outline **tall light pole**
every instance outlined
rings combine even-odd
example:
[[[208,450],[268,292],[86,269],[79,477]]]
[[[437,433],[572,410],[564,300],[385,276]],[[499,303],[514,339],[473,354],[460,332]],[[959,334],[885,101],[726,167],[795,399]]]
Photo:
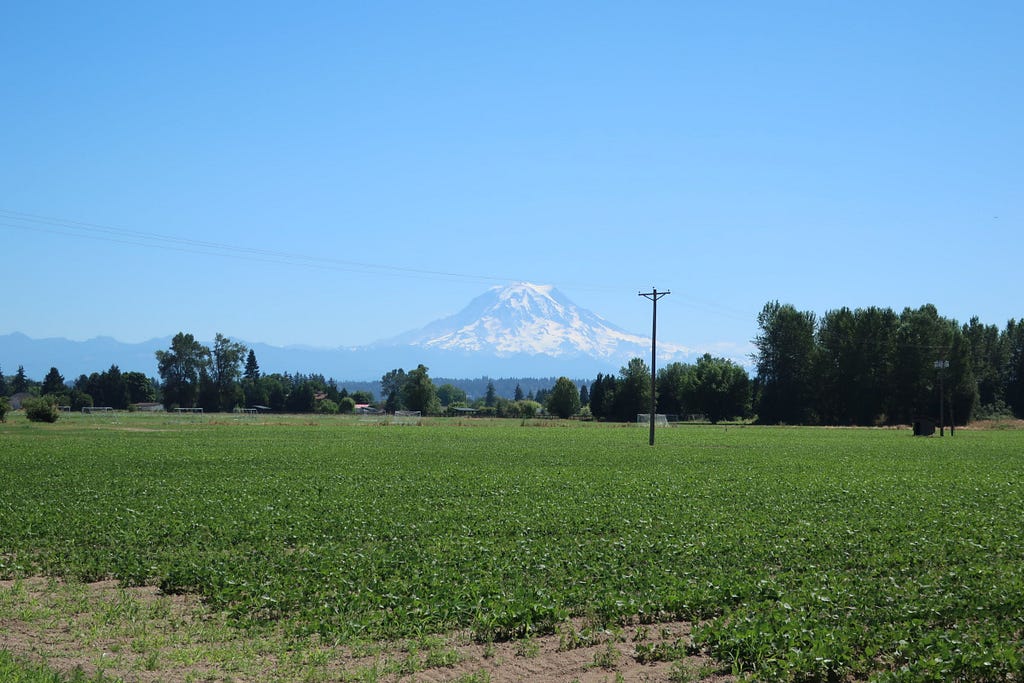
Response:
[[[651,381],[650,412],[650,426],[649,445],[653,447],[655,440],[656,396],[656,326],[657,318],[656,313],[658,300],[671,293],[670,291],[660,292],[653,287],[650,293],[638,293],[638,295],[646,298],[652,301],[653,306],[652,321]]]

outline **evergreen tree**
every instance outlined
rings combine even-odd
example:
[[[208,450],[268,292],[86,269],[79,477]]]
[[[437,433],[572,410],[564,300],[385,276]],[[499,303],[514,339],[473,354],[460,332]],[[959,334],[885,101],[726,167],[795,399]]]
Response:
[[[127,384],[123,375],[117,365],[112,365],[110,369],[100,375],[100,381],[104,398],[104,405],[120,410],[127,409],[128,403],[128,391]]]
[[[244,379],[249,380],[254,382],[260,379],[260,370],[254,350],[249,349],[247,358],[245,364]]]
[[[1004,393],[1006,403],[1017,417],[1024,418],[1024,320],[1018,321],[1012,319],[1008,321],[1004,332],[1007,357],[1007,362],[1005,374],[1006,378]]]
[[[580,394],[579,399],[581,408],[584,406],[589,406],[590,400],[589,389],[585,383],[581,385],[579,392]]]
[[[514,395],[514,401],[518,402],[524,400],[524,396],[523,392],[519,383],[517,382]],[[0,375],[0,381],[2,381],[2,375]]]
[[[25,392],[28,390],[28,382],[23,365],[19,365],[17,372],[11,382],[10,388],[11,388],[12,395]]]
[[[287,398],[287,408],[289,412],[296,413],[306,413],[313,412],[315,405],[315,391],[313,383],[307,380],[297,378],[297,382],[292,387]]]
[[[63,376],[59,372],[56,367],[51,367],[44,379],[41,390],[42,395],[60,395],[68,393]]]
[[[495,387],[493,381],[488,381],[487,388],[485,398],[485,406],[490,407],[494,407],[497,399]]]
[[[603,381],[604,378],[602,373],[598,373],[590,389],[589,403],[591,414],[595,419],[600,419],[606,417],[605,406],[605,399]]]
[[[0,397],[7,396],[8,394],[8,384],[1,370],[0,372]]]

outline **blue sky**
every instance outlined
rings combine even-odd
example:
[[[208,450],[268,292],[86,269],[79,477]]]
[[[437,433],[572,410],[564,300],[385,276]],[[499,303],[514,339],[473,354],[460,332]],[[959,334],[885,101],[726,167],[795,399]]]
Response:
[[[520,280],[555,285],[578,304],[638,333],[650,329],[650,303],[636,295],[653,287],[673,292],[659,304],[659,338],[732,357],[748,353],[761,306],[776,299],[819,314],[839,307],[936,305],[944,316],[999,324],[1024,316],[1021,289],[1024,88],[1021,3],[907,2],[526,2],[405,3],[7,3],[0,19],[0,238],[8,289],[0,315],[0,333],[139,341],[182,331],[283,345],[350,346],[389,337],[454,312],[489,286]]]

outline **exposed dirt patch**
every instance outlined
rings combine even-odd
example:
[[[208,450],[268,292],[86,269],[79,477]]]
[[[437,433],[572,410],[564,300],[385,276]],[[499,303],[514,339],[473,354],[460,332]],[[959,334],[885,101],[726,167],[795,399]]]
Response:
[[[123,588],[115,581],[81,584],[36,578],[14,581],[0,581],[0,647],[29,662],[41,662],[64,674],[79,669],[91,676],[97,672],[129,682],[242,681],[297,681],[320,680],[442,683],[456,681],[501,683],[518,681],[599,683],[621,681],[726,681],[735,679],[720,673],[714,661],[688,653],[690,625],[684,621],[598,630],[580,619],[560,625],[558,634],[505,643],[483,644],[472,642],[467,634],[452,634],[391,643],[372,643],[342,646],[324,643],[315,638],[297,641],[275,633],[254,637],[229,627],[222,615],[212,613],[194,596],[164,595],[155,587]]]

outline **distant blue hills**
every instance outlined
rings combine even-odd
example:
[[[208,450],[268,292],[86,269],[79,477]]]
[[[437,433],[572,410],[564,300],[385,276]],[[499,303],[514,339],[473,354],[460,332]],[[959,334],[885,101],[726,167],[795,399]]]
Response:
[[[514,356],[498,357],[480,354],[398,346],[381,348],[330,349],[301,346],[281,347],[232,339],[254,350],[262,373],[289,373],[320,374],[349,384],[374,383],[389,370],[400,367],[409,370],[421,363],[429,367],[432,378],[528,377],[541,378],[564,376],[586,379],[599,373],[617,372],[619,365],[598,363],[595,359],[518,354]],[[104,371],[116,364],[123,372],[135,371],[157,377],[156,351],[169,349],[172,336],[157,338],[138,343],[122,342],[109,337],[99,337],[83,341],[55,338],[34,339],[16,332],[0,336],[0,370],[9,379],[21,365],[30,379],[41,380],[53,366],[70,382],[80,375]],[[212,340],[199,340],[212,348]],[[523,384],[524,393],[533,388]]]
[[[492,287],[471,301],[462,311],[405,334],[367,346],[352,348],[317,348],[305,346],[275,346],[235,339],[254,351],[262,372],[317,374],[340,381],[374,382],[393,368],[411,369],[422,363],[428,367],[431,377],[474,378],[543,378],[565,376],[579,380],[616,372],[633,357],[649,358],[650,338],[620,329],[599,316],[579,307],[551,286],[526,283]],[[172,337],[155,338],[141,343],[124,343],[105,336],[79,342],[61,338],[33,339],[18,332],[0,336],[0,370],[9,376],[22,364],[30,378],[40,379],[55,366],[67,381],[117,365],[121,370],[157,375],[155,351],[169,349]],[[659,364],[669,360],[686,360],[694,354],[691,349],[659,339]],[[210,347],[213,341],[199,340]]]

